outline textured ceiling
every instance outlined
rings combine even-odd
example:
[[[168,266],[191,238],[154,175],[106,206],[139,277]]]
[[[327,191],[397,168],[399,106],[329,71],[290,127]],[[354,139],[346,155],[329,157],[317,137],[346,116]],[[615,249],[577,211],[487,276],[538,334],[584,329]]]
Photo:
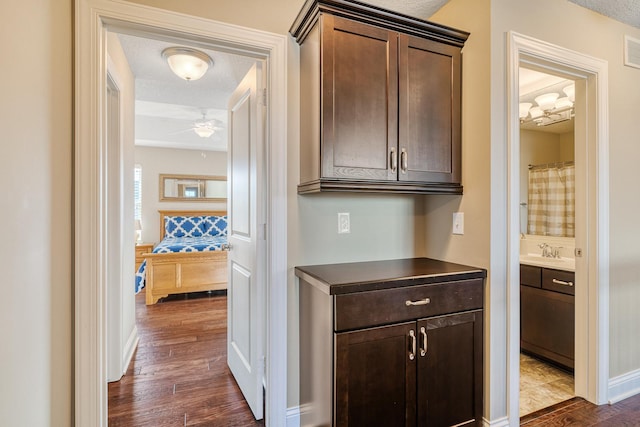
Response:
[[[635,27],[640,29],[640,0],[568,0],[571,2],[589,9],[613,19]]]
[[[226,151],[227,139],[226,127],[227,117],[227,99],[255,61],[250,58],[232,54],[203,49],[213,60],[214,64],[200,80],[188,82],[172,73],[166,62],[161,56],[162,50],[176,44],[129,35],[117,34],[135,78],[136,119],[135,128],[136,145],[214,151]],[[196,121],[203,119],[203,113],[206,120],[214,120],[216,127],[222,128],[207,138],[200,138],[192,129]]]
[[[410,16],[426,20],[428,19],[445,4],[450,0],[363,0],[367,3],[375,6],[394,11]]]

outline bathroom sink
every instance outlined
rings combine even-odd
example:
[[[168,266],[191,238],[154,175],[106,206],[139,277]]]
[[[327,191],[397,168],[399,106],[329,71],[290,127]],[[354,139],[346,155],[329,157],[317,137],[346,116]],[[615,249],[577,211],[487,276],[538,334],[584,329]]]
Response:
[[[523,264],[556,269],[568,271],[575,271],[575,258],[564,258],[566,257],[558,258],[543,257],[538,254],[520,254],[520,263]]]

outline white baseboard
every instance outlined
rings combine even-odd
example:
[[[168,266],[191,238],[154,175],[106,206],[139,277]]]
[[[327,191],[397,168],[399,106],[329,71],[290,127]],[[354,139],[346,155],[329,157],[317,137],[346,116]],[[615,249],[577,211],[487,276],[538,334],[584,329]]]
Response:
[[[123,370],[122,374],[125,374],[132,359],[134,353],[137,347],[139,341],[139,337],[137,331],[137,325],[134,325],[130,335],[125,345],[123,356]]]
[[[632,396],[640,393],[640,369],[638,369],[610,379],[608,385],[608,394],[609,398],[608,400],[609,404],[613,404]]]
[[[505,417],[497,419],[492,421],[488,420],[485,418],[483,418],[483,426],[486,427],[509,427],[509,422],[508,417],[505,416]]]

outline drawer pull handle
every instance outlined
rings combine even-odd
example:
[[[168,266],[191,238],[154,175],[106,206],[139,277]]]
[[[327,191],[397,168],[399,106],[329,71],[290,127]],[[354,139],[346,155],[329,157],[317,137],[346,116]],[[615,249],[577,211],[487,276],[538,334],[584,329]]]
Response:
[[[425,327],[421,327],[420,332],[420,333],[422,337],[422,343],[420,351],[420,355],[423,357],[425,356],[427,352],[428,346],[427,336]]]
[[[406,306],[417,306],[426,305],[430,303],[430,298],[423,298],[425,299],[414,301],[406,300],[405,303]]]
[[[410,330],[409,332],[409,336],[411,341],[411,347],[409,355],[409,360],[414,360],[415,358],[417,341],[416,338],[414,330]]]
[[[575,286],[574,285],[574,283],[570,281],[564,281],[557,279],[553,278],[552,281],[555,284],[571,287]]]

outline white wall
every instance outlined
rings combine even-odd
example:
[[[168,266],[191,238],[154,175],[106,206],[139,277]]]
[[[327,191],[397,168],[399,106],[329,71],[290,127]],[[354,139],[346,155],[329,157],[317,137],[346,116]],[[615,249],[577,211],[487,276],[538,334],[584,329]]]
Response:
[[[72,1],[26,0],[19,2],[0,2],[0,51],[3,57],[0,84],[0,180],[4,183],[0,203],[3,243],[0,248],[0,269],[2,273],[2,295],[0,302],[0,424],[8,426],[28,426],[33,427],[70,426],[72,417],[72,230]]]
[[[160,239],[160,226],[158,210],[226,210],[226,203],[196,202],[159,202],[159,174],[187,174],[223,176],[227,176],[227,159],[226,152],[171,149],[135,146],[135,163],[141,165],[142,169],[142,241],[148,243],[158,243]]]

